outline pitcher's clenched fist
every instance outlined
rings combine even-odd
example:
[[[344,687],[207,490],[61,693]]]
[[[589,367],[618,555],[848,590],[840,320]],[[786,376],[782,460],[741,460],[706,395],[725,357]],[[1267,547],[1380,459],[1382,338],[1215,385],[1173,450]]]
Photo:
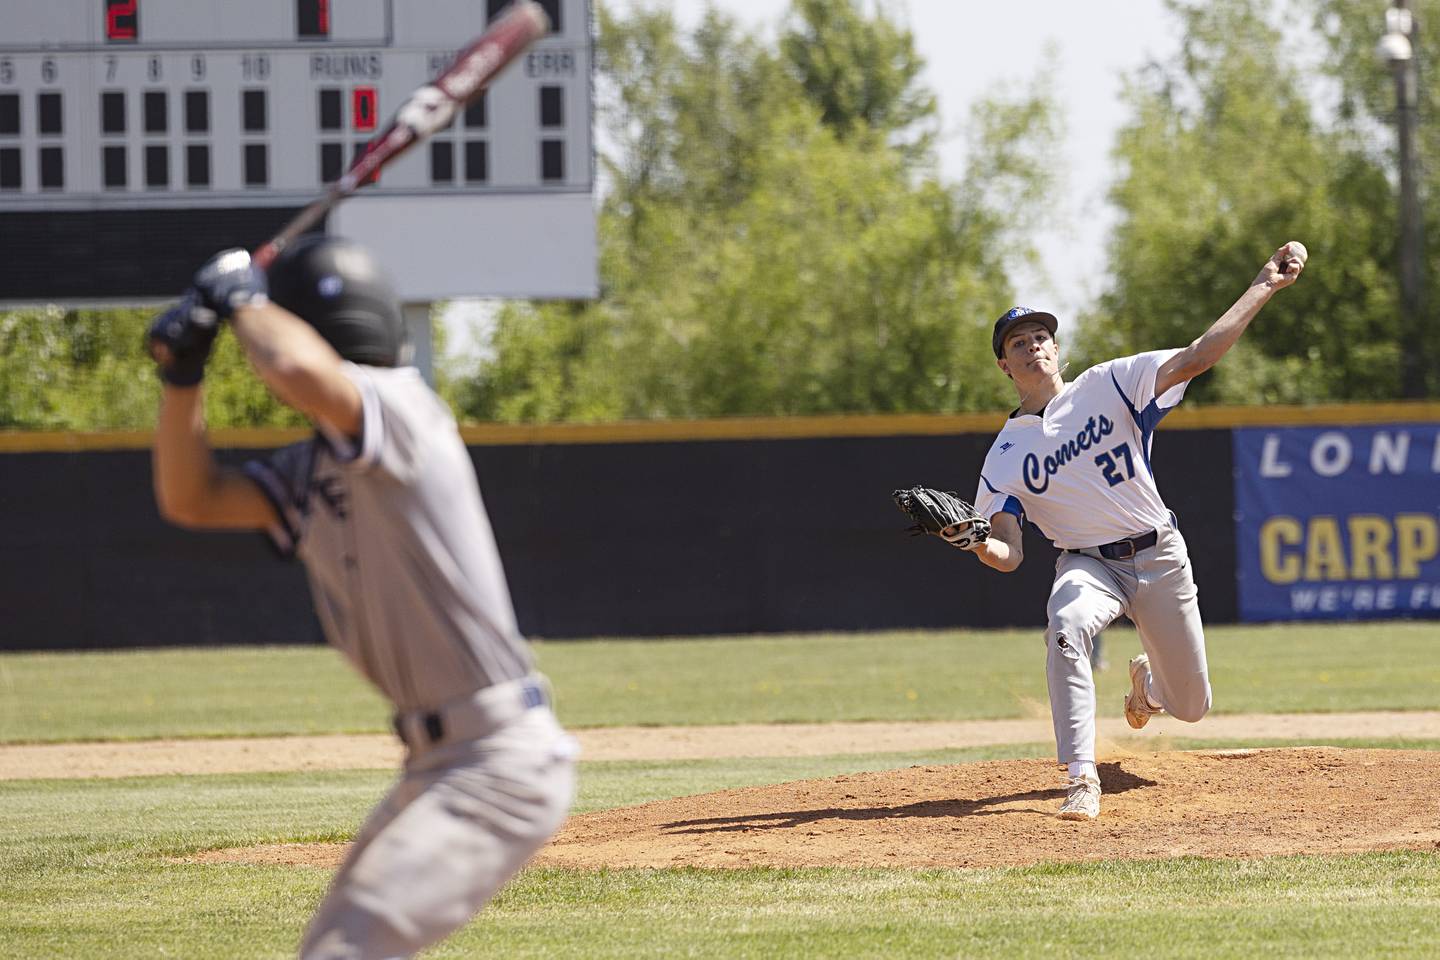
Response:
[[[1266,282],[1276,289],[1292,284],[1302,272],[1308,259],[1308,251],[1303,243],[1296,241],[1291,241],[1278,249],[1263,268],[1256,282]]]

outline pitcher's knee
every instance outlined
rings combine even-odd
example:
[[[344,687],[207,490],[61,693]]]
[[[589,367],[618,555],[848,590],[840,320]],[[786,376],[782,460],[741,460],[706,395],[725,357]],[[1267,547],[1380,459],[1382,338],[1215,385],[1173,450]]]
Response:
[[[1175,698],[1177,702],[1166,702],[1166,712],[1173,717],[1184,722],[1194,723],[1204,718],[1210,710],[1212,703],[1211,689],[1208,682],[1198,696],[1187,698]]]
[[[1094,629],[1083,622],[1082,618],[1062,613],[1051,615],[1046,634],[1047,648],[1053,651],[1060,651],[1072,657],[1083,656],[1088,657]]]

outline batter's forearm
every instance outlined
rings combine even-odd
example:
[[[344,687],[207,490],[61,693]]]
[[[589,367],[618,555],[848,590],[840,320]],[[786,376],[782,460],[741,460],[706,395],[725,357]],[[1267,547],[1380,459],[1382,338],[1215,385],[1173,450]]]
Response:
[[[152,457],[154,495],[161,515],[168,521],[183,524],[191,522],[215,481],[217,467],[208,441],[204,419],[201,387],[168,386],[163,390]]]
[[[333,363],[333,352],[311,327],[278,306],[267,303],[239,308],[231,320],[231,326],[248,360],[259,378],[284,401],[293,405],[297,382],[302,380],[310,367],[323,362]]]

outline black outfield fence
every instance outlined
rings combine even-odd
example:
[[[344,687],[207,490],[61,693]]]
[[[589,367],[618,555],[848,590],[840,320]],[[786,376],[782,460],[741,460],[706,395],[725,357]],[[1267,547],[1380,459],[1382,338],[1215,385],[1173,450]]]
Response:
[[[473,448],[522,621],[527,632],[546,637],[800,631],[962,626],[1042,625],[1056,551],[1028,529],[1025,562],[1016,574],[1001,574],[933,538],[911,538],[902,531],[908,522],[889,499],[893,488],[920,484],[955,489],[971,499],[990,435],[847,437]],[[1187,431],[1184,448],[1156,453],[1158,480],[1178,516],[1209,516],[1213,521],[1188,532],[1206,614],[1218,620],[1234,619],[1233,534],[1230,525],[1228,430]]]
[[[466,429],[524,632],[545,638],[1042,625],[1054,549],[1030,529],[1021,571],[1004,576],[932,538],[910,538],[889,494],[893,488],[922,484],[957,490],[969,499],[998,417],[878,418],[539,428]],[[195,534],[161,523],[151,496],[148,436],[10,435],[0,450],[0,507],[6,520],[0,560],[4,599],[3,650],[320,642],[301,566],[279,560],[257,534]],[[1153,457],[1160,486],[1189,540],[1205,616],[1214,623],[1236,619],[1229,430],[1161,430]],[[233,463],[298,435],[274,431],[220,435],[221,457]]]

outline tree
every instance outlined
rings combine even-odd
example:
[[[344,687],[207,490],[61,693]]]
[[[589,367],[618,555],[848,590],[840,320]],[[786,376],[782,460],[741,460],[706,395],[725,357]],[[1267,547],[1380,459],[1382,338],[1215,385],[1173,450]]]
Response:
[[[792,0],[787,29],[780,40],[781,58],[798,77],[807,97],[821,109],[821,120],[843,140],[870,133],[892,141],[911,159],[927,158],[933,145],[938,111],[936,96],[920,82],[925,63],[916,50],[912,33],[895,22],[887,11],[894,5],[877,0],[875,16],[867,16],[862,0]]]
[[[1398,144],[1394,126],[1398,105],[1393,73],[1377,54],[1376,43],[1386,29],[1385,4],[1345,0],[1310,0],[1318,32],[1324,37],[1330,54],[1325,64],[1326,72],[1340,84],[1339,118],[1348,128],[1355,131],[1395,183],[1399,178]],[[1439,300],[1433,283],[1440,261],[1440,170],[1425,158],[1440,155],[1440,128],[1434,121],[1440,101],[1440,75],[1434,68],[1440,47],[1440,1],[1413,0],[1408,5],[1415,13],[1411,37],[1417,66],[1415,145],[1419,157],[1418,172],[1423,242],[1420,282],[1430,290],[1422,324],[1431,334],[1414,338],[1404,348],[1417,369],[1428,374],[1428,397],[1440,393],[1440,351],[1433,341]],[[1387,264],[1399,274],[1399,249]],[[1389,221],[1392,234],[1400,231],[1395,216]]]
[[[1327,54],[1321,66],[1324,72],[1339,83],[1338,119],[1345,124],[1375,129],[1375,124],[1388,124],[1393,118],[1396,107],[1394,83],[1390,69],[1377,55],[1376,44],[1386,29],[1385,9],[1393,4],[1371,0],[1308,0],[1316,34],[1323,39]],[[1435,57],[1440,50],[1440,3],[1435,0],[1413,0],[1409,5],[1414,12],[1414,47],[1421,66],[1417,108],[1422,117],[1435,117],[1440,101],[1440,74],[1434,69]],[[1435,156],[1440,149],[1440,128],[1433,123],[1421,123],[1419,130],[1421,155]],[[1378,156],[1393,160],[1393,135],[1385,131],[1371,141]]]
[[[160,390],[153,363],[140,347],[152,313],[145,310],[72,310],[53,306],[0,312],[0,430],[143,430],[154,428]],[[299,416],[276,402],[249,370],[234,338],[222,333],[206,374],[206,413],[211,427],[299,425]]]
[[[1113,281],[1079,343],[1082,362],[1190,342],[1231,304],[1274,248],[1288,239],[1302,239],[1312,252],[1305,280],[1266,308],[1230,357],[1191,389],[1195,398],[1251,403],[1394,397],[1400,345],[1393,324],[1396,287],[1388,272],[1392,249],[1393,199],[1383,172],[1349,131],[1322,129],[1267,6],[1255,0],[1216,0],[1212,3],[1172,4],[1184,27],[1183,55],[1174,67],[1153,67],[1127,90],[1135,118],[1119,135],[1114,155],[1123,172],[1111,195],[1123,214],[1109,246]]]
[[[688,39],[665,10],[641,9],[625,19],[601,5],[599,54],[606,196],[599,217],[601,300],[591,304],[512,304],[500,312],[488,357],[456,392],[466,415],[507,420],[592,419],[925,410],[991,409],[1005,401],[1005,387],[986,352],[989,323],[1012,298],[1003,260],[1025,243],[1011,232],[1027,208],[1043,200],[1050,172],[1031,157],[1054,155],[1033,146],[1054,139],[1055,113],[1043,94],[984,105],[975,122],[979,162],[963,182],[950,185],[914,167],[913,144],[896,146],[890,134],[910,127],[899,96],[875,116],[881,137],[827,119],[792,64],[712,10]],[[855,12],[850,0],[832,0],[834,10]]]

